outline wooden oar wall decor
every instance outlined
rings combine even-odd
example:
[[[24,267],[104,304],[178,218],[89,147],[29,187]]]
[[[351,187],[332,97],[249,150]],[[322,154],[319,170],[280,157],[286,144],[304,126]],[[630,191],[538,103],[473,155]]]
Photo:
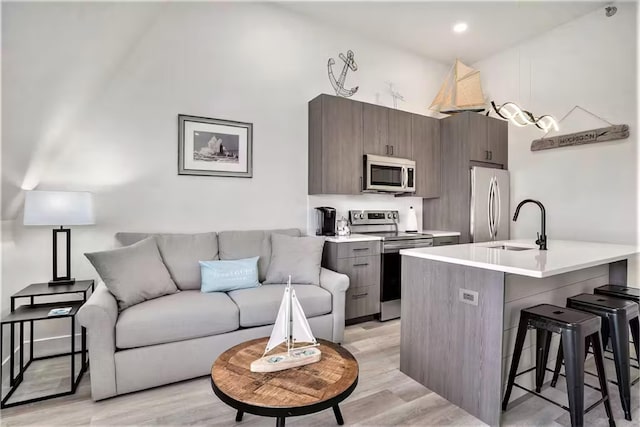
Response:
[[[575,110],[579,109],[591,115],[608,124],[610,126],[562,135],[547,137],[548,131],[542,138],[532,141],[531,146],[531,151],[538,151],[562,147],[595,143],[615,140],[629,138],[629,128],[627,124],[615,125],[583,108],[576,105],[558,122],[560,123]]]

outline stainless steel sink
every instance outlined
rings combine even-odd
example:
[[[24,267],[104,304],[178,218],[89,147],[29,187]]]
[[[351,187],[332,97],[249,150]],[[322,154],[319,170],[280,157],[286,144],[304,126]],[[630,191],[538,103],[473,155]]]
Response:
[[[496,246],[490,246],[487,248],[496,249],[506,250],[513,251],[518,251],[531,250],[536,248],[528,247],[515,246],[507,245],[498,245]]]

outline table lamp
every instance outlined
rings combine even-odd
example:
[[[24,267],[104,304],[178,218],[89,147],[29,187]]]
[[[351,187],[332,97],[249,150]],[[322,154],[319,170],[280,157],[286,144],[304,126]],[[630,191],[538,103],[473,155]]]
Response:
[[[30,226],[55,225],[61,227],[53,229],[53,278],[48,285],[67,285],[75,283],[75,279],[71,277],[71,230],[63,226],[80,225],[88,225],[95,224],[92,195],[88,192],[60,191],[27,191],[25,201],[23,224]],[[66,234],[66,269],[63,275],[58,272],[58,239],[61,234]]]

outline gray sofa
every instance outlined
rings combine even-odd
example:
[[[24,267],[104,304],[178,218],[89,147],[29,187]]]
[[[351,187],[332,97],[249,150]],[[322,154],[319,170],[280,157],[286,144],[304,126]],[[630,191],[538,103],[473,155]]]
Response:
[[[79,311],[78,318],[81,325],[87,328],[89,344],[92,398],[96,400],[209,374],[213,361],[225,350],[246,340],[270,335],[285,285],[272,284],[229,292],[202,293],[199,289],[199,260],[212,259],[237,259],[260,255],[258,265],[260,282],[264,281],[271,257],[271,234],[279,233],[295,236],[302,235],[298,229],[281,230],[235,231],[195,234],[155,234],[163,260],[180,292],[146,301],[119,312],[116,300],[103,283],[99,283],[94,293]],[[293,285],[315,336],[335,342],[342,342],[344,330],[345,293],[349,285],[348,276],[321,268],[320,285]],[[151,235],[138,233],[117,233],[116,238],[125,246]]]

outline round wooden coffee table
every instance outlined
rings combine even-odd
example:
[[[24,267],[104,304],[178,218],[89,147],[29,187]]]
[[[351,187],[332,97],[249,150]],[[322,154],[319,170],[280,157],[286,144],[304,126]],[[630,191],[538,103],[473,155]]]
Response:
[[[225,403],[237,410],[236,420],[241,422],[244,412],[262,416],[275,417],[277,426],[284,426],[286,417],[305,415],[333,408],[337,423],[341,426],[344,422],[338,404],[350,395],[356,387],[358,379],[358,363],[350,352],[340,346],[325,340],[318,340],[323,357],[319,362],[299,367],[271,373],[256,373],[250,371],[250,363],[262,356],[269,338],[259,338],[238,345],[224,352],[212,365],[211,382],[214,393]],[[273,352],[285,351],[280,347]]]

